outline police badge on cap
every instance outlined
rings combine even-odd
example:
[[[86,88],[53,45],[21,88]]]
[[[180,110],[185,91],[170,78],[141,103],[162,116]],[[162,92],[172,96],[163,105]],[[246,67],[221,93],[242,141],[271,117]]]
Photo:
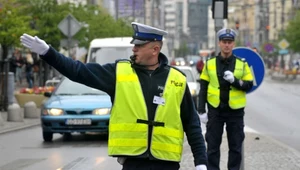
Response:
[[[232,29],[224,28],[222,29],[217,32],[217,37],[218,35],[219,40],[226,40],[233,41],[235,40],[236,32]]]
[[[151,41],[161,41],[163,40],[163,36],[167,35],[167,32],[163,30],[153,27],[139,23],[135,22],[132,22],[132,27],[134,31],[133,40],[132,38],[131,44],[144,44]]]

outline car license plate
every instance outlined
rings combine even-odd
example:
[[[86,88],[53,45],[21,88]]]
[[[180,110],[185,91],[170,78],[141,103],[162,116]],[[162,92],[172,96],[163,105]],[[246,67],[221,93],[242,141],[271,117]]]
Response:
[[[66,122],[67,125],[91,125],[92,122],[91,119],[67,119]]]

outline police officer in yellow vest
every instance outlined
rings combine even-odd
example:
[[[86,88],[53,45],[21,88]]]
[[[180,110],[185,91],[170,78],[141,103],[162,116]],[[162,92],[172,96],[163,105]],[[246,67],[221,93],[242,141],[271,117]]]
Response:
[[[199,106],[198,111],[200,115],[201,122],[206,123],[206,131],[205,138],[207,143],[208,165],[208,170],[219,170],[220,156],[220,146],[222,139],[224,124],[226,124],[226,129],[229,148],[228,164],[227,166],[229,170],[239,170],[242,158],[241,151],[243,141],[245,136],[244,133],[244,109],[246,105],[246,92],[252,88],[253,84],[253,77],[247,63],[244,59],[234,55],[232,51],[235,45],[236,32],[232,29],[224,28],[217,32],[219,40],[220,53],[215,57],[209,58],[206,62],[200,78],[201,89],[199,95]],[[207,103],[208,113],[206,113],[206,105]]]
[[[168,61],[166,56],[160,52],[163,44],[163,36],[168,33],[159,29],[138,23],[133,22],[132,26],[134,30],[133,40],[130,42],[135,45],[132,50],[133,54],[130,60],[119,60],[114,63],[109,63],[104,65],[100,65],[96,63],[90,63],[84,64],[64,56],[48,45],[42,40],[37,37],[33,37],[27,34],[21,35],[21,41],[24,46],[30,48],[32,52],[40,54],[42,59],[52,66],[65,76],[72,80],[106,92],[110,95],[113,105],[111,112],[109,128],[108,153],[110,156],[119,157],[118,161],[123,165],[123,170],[178,170],[182,155],[184,139],[184,131],[193,153],[195,170],[206,170],[207,158],[205,142],[201,130],[200,121],[196,110],[187,84],[185,75],[179,70],[168,65]]]

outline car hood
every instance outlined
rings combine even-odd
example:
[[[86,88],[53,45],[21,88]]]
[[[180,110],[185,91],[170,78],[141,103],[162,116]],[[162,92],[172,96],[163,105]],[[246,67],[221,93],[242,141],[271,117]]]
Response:
[[[110,98],[108,95],[93,95],[79,96],[75,95],[73,96],[52,96],[49,100],[45,102],[44,107],[47,108],[61,108],[65,109],[78,108],[95,109],[93,108],[109,108],[112,106]]]

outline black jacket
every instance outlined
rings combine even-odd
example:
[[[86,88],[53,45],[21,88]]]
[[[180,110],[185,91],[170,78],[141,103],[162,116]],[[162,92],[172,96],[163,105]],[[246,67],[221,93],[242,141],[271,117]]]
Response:
[[[240,86],[239,79],[235,78],[235,81],[231,84],[223,78],[224,74],[224,72],[228,70],[232,72],[234,72],[236,60],[241,60],[241,59],[233,55],[226,59],[225,58],[224,60],[220,54],[216,57],[216,69],[219,83],[220,95],[220,104],[218,108],[221,111],[225,111],[224,114],[227,113],[231,113],[231,115],[222,115],[225,116],[239,116],[244,114],[244,108],[238,109],[232,109],[230,108],[228,103],[229,99],[229,96],[230,86],[234,86],[238,89],[245,91],[249,91],[252,87],[253,85],[253,81],[243,81],[242,87],[241,84]],[[207,102],[207,91],[209,82],[205,80],[201,79],[200,82],[201,88],[199,94],[199,105],[198,112],[200,113],[204,113],[206,112],[205,105]],[[208,108],[213,108],[213,106],[209,105],[209,102],[208,104]]]
[[[85,64],[79,61],[76,61],[70,58],[66,57],[59,53],[51,47],[50,47],[49,51],[43,56],[40,57],[56,69],[62,74],[70,79],[70,80],[81,83],[86,85],[106,92],[111,98],[112,103],[114,102],[116,78],[116,63],[110,63],[102,65],[95,63],[89,63]],[[206,164],[207,159],[205,143],[202,134],[200,123],[188,86],[187,86],[181,105],[181,114],[182,124],[195,159],[194,161],[195,165]],[[159,86],[164,87],[170,68],[166,56],[160,53],[159,57],[160,65],[157,69],[152,72],[134,64],[131,66],[135,69],[139,79],[145,99],[148,111],[149,120],[154,120],[155,113],[157,105],[153,103],[154,94],[158,96],[163,90]],[[145,158],[154,159],[149,150],[147,152],[139,156]],[[151,125],[149,130],[151,133]]]

